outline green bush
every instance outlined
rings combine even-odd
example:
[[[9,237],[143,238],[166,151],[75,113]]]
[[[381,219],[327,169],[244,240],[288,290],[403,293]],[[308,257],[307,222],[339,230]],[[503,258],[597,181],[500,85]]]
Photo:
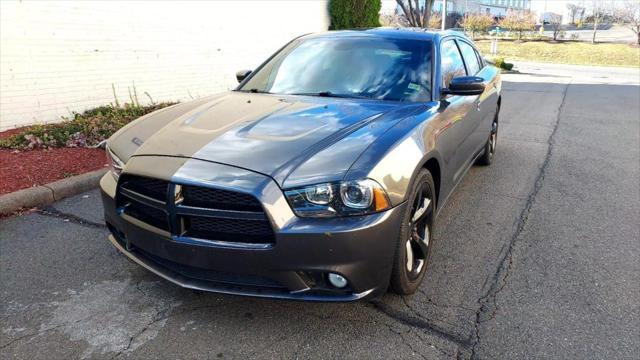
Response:
[[[512,70],[514,65],[513,63],[509,63],[503,62],[500,67],[500,68],[505,70],[510,71]]]
[[[503,57],[497,57],[493,59],[493,61],[496,67],[509,71],[512,70],[512,69],[514,65],[511,63],[506,63]]]
[[[329,14],[331,22],[329,30],[377,27],[380,26],[379,18],[379,14],[381,7],[381,0],[330,0],[329,7]]]
[[[80,113],[73,113],[71,118],[65,118],[61,123],[47,124],[40,124],[27,127],[18,133],[0,140],[0,148],[16,149],[20,150],[62,147],[80,147],[93,146],[106,139],[123,126],[141,116],[175,103],[168,102],[146,106],[141,106],[126,104],[122,107],[110,105],[97,107]]]

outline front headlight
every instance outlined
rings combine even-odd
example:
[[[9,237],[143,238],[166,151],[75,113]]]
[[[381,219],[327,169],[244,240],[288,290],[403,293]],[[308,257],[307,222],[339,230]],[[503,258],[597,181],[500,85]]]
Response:
[[[109,163],[109,169],[114,178],[117,180],[122,172],[122,171],[124,167],[124,162],[123,162],[112,152],[108,146],[107,145],[105,149]]]
[[[301,217],[328,217],[358,215],[374,213],[390,208],[390,203],[387,195],[383,188],[375,181],[371,179],[363,179],[361,180],[319,184],[285,191],[285,195],[290,205],[296,214]]]

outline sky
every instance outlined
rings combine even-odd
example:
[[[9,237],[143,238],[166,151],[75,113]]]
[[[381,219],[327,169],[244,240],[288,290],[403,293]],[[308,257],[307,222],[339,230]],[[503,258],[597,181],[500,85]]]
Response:
[[[584,1],[551,0],[531,0],[531,10],[539,14],[546,12],[552,12],[558,14],[562,14],[566,13],[567,9],[566,4],[571,3],[578,5],[581,3],[584,3]]]

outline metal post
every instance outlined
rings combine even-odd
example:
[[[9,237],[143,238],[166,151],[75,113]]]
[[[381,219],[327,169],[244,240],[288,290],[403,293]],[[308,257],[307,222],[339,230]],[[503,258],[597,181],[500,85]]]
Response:
[[[442,30],[445,30],[446,26],[446,15],[447,13],[446,8],[446,4],[447,0],[442,0],[443,2],[441,18],[442,16]]]

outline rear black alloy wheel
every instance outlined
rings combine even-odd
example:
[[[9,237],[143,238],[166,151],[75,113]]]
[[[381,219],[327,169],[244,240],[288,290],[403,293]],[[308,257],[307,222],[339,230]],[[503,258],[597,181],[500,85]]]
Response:
[[[499,107],[493,120],[490,135],[485,146],[484,152],[482,156],[476,161],[480,165],[484,165],[486,166],[491,164],[493,157],[495,153],[497,144],[498,128],[498,119]]]
[[[394,261],[394,265],[390,283],[390,287],[396,294],[406,295],[414,293],[420,285],[425,274],[431,251],[435,202],[435,194],[432,176],[427,170],[423,169],[418,175],[412,187],[412,191],[407,204],[407,209],[404,217]]]

